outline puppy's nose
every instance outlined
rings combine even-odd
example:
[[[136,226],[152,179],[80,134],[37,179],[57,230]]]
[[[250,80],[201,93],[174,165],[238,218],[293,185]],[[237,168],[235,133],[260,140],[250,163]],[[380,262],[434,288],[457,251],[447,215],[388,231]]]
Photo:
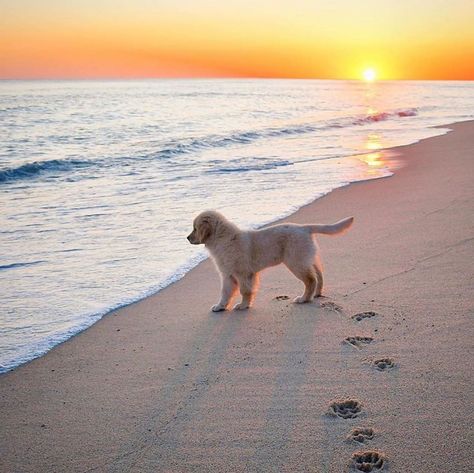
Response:
[[[191,241],[190,234],[189,236],[188,234],[187,239],[190,243]]]

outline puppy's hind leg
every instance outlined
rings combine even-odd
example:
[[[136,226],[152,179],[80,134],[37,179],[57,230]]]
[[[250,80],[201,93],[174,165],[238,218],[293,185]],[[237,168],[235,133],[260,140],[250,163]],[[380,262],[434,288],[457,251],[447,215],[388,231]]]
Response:
[[[258,283],[258,274],[253,273],[245,275],[239,276],[238,279],[240,286],[240,290],[242,297],[242,301],[238,304],[234,306],[234,310],[243,310],[247,309],[252,305],[255,295]]]
[[[302,303],[311,302],[314,297],[316,289],[317,291],[318,280],[316,276],[316,271],[313,266],[303,269],[287,265],[288,269],[299,279],[304,283],[305,287],[304,293],[300,296],[295,298],[294,302],[298,303]]]
[[[316,297],[321,297],[322,293],[323,285],[323,275],[321,263],[319,259],[319,258],[315,261],[314,265],[314,269],[316,274],[317,280],[317,282],[315,294]]]
[[[214,312],[217,312],[225,310],[232,300],[236,293],[238,288],[238,283],[236,279],[231,275],[222,275],[222,282],[221,297],[219,302],[210,309]]]

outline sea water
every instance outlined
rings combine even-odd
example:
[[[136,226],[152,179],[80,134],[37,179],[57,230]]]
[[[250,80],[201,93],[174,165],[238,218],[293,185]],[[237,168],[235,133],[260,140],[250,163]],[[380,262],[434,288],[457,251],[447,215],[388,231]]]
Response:
[[[474,84],[469,82],[362,82],[295,80],[140,80],[128,81],[0,81],[0,373],[40,355],[90,325],[112,309],[144,297],[176,281],[206,256],[204,251],[187,242],[194,215],[205,209],[217,209],[245,228],[253,228],[285,216],[314,199],[350,182],[387,176],[393,171],[382,150],[446,132],[446,129],[430,127],[474,118]]]

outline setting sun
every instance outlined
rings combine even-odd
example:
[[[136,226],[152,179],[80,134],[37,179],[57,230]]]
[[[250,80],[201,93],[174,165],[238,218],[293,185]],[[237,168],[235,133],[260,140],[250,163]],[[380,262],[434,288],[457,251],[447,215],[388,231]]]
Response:
[[[371,82],[375,80],[377,75],[376,72],[373,68],[368,68],[370,69],[365,69],[363,72],[363,77],[365,81]]]

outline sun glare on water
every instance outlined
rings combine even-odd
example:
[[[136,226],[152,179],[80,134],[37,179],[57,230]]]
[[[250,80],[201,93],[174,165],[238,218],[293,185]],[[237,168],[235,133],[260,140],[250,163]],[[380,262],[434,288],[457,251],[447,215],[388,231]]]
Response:
[[[364,80],[368,82],[373,82],[376,78],[376,74],[377,76],[375,69],[371,68],[370,68],[363,70],[363,76]]]

